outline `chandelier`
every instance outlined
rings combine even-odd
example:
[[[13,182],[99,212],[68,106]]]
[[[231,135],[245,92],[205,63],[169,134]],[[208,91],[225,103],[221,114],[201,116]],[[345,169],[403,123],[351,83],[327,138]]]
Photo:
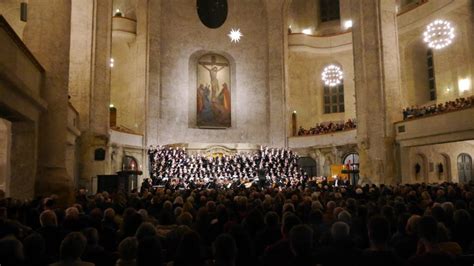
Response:
[[[342,83],[343,76],[343,72],[341,68],[336,65],[332,64],[330,65],[325,67],[321,75],[325,85],[332,87],[338,85]]]
[[[451,44],[455,36],[454,32],[454,28],[452,27],[448,21],[438,19],[427,25],[426,29],[423,34],[424,38],[424,42],[428,43],[428,47],[436,49],[441,49]]]

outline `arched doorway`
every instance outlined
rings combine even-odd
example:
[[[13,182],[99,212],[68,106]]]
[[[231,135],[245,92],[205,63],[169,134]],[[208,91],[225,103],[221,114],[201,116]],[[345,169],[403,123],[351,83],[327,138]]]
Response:
[[[316,162],[313,158],[309,157],[302,157],[298,159],[298,165],[307,175],[309,177],[317,176],[317,167]]]
[[[345,167],[345,168],[349,175],[349,179],[351,184],[353,185],[358,184],[359,176],[359,154],[355,152],[353,152],[346,154],[343,158],[343,162],[342,162]]]
[[[459,182],[462,183],[466,183],[470,182],[473,178],[472,171],[472,159],[470,155],[465,153],[461,153],[458,157],[457,161]]]

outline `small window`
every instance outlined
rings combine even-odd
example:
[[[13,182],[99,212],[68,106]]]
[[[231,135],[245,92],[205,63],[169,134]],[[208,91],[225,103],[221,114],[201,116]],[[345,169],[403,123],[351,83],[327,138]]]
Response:
[[[342,82],[341,84],[333,87],[330,87],[326,85],[324,85],[324,114],[335,113],[345,112],[344,101],[344,87]]]
[[[437,99],[436,90],[435,70],[434,69],[434,61],[432,49],[428,49],[427,54],[427,64],[428,74],[429,90],[430,100],[432,101]]]
[[[323,22],[340,19],[339,0],[320,0],[320,12],[321,22]]]

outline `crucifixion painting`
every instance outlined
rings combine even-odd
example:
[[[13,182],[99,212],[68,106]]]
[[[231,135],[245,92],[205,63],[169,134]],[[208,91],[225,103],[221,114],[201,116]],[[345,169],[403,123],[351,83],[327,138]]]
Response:
[[[216,54],[207,54],[198,59],[197,70],[197,126],[204,128],[227,128],[231,126],[231,104],[230,81],[230,72],[229,61],[223,56]]]

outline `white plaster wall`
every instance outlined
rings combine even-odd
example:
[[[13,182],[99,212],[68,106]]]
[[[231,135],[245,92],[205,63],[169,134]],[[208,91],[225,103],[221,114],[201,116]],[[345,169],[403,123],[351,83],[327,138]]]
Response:
[[[324,54],[319,52],[314,54],[309,48],[307,51],[292,51],[290,48],[289,59],[289,106],[290,110],[297,110],[297,127],[301,126],[305,128],[313,127],[317,123],[328,121],[342,121],[356,117],[355,108],[355,93],[353,71],[353,59],[352,50],[348,50],[334,53],[327,52]],[[333,63],[341,65],[344,72],[344,95],[345,113],[336,113],[324,114],[323,82],[321,79],[321,73],[326,65]]]
[[[114,0],[113,3],[113,13],[114,15],[117,9],[118,9],[122,12],[123,16],[128,18],[135,19],[137,18],[136,14],[137,0]]]
[[[339,3],[340,19],[326,22],[321,22],[320,15],[320,0],[292,0],[288,12],[288,26],[291,26],[292,33],[301,33],[305,29],[311,29],[311,35],[319,36],[337,34],[348,30],[344,26],[344,22],[351,19],[350,0],[340,0]]]
[[[305,29],[310,29],[315,34],[320,22],[320,17],[319,0],[293,0],[290,5],[288,19],[288,23],[291,27],[292,33],[301,33]]]
[[[137,62],[138,48],[135,42],[128,43],[120,40],[114,40],[112,44],[112,58],[114,58],[114,66],[111,70],[111,103],[117,108],[117,126],[128,128],[138,133],[143,132],[144,124],[144,114],[145,110],[143,105],[144,97],[144,92],[141,87],[138,86],[138,66]]]
[[[410,148],[409,156],[410,160],[409,159],[411,170],[410,182],[421,182],[421,176],[416,180],[415,175],[414,167],[418,160],[419,155],[426,156],[427,164],[428,178],[428,182],[433,183],[451,180],[455,182],[459,181],[457,165],[457,158],[462,153],[467,153],[474,159],[474,141],[462,141],[460,142],[447,143],[432,145],[414,147]],[[444,165],[444,173],[440,176],[437,170],[437,166],[440,162]],[[443,154],[449,158],[450,166],[450,177],[448,174],[449,169],[445,164],[445,158]],[[432,163],[433,169],[429,168]]]
[[[9,185],[11,170],[10,160],[11,142],[11,124],[9,121],[0,118],[0,190],[3,190],[8,197],[9,193]]]
[[[159,112],[158,131],[159,142],[164,144],[180,142],[239,143],[267,143],[269,132],[269,89],[267,83],[270,78],[267,67],[269,54],[268,53],[267,28],[265,6],[261,1],[249,0],[236,0],[228,1],[229,13],[226,21],[219,29],[209,29],[200,22],[196,10],[196,1],[178,0],[174,1],[162,1],[161,12],[161,58],[150,58],[150,61],[161,60],[161,96],[155,101],[160,101],[160,110],[151,110],[147,112]],[[196,108],[195,99],[196,89],[194,80],[196,68],[192,63],[196,54],[212,52],[224,55],[231,63],[232,128],[220,130],[200,129],[194,126],[190,114],[194,114]],[[240,28],[244,36],[238,44],[231,43],[227,35],[231,28]]]
[[[399,30],[399,41],[402,81],[402,93],[404,97],[402,102],[404,106],[421,105],[435,102],[440,103],[449,100],[474,94],[472,83],[474,76],[474,52],[472,48],[474,44],[474,31],[473,2],[462,0],[452,1],[438,0],[428,2],[408,12],[398,16]],[[426,71],[426,57],[421,49],[428,46],[422,42],[422,35],[425,27],[436,19],[442,19],[450,21],[455,30],[455,38],[452,44],[440,50],[434,50],[434,62],[437,93],[437,100],[432,102],[429,101],[428,83]],[[463,93],[459,91],[458,80],[468,77],[471,81],[471,89]]]

